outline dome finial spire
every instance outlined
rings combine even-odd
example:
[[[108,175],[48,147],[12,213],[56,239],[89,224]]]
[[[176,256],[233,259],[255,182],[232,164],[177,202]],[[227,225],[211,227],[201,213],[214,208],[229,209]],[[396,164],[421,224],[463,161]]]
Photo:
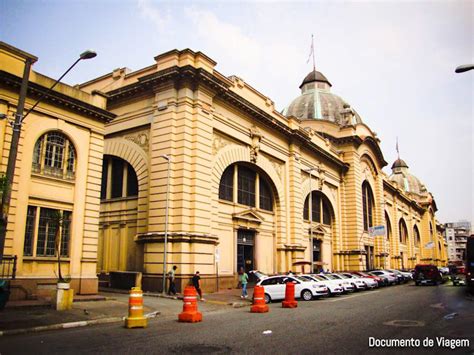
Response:
[[[313,64],[313,71],[316,71],[315,67],[315,63],[314,46],[314,37],[312,33],[311,38],[311,44],[310,53],[307,62],[308,64],[312,56]]]
[[[398,143],[398,135],[396,138],[396,149],[398,157],[398,160],[400,160],[399,146]]]

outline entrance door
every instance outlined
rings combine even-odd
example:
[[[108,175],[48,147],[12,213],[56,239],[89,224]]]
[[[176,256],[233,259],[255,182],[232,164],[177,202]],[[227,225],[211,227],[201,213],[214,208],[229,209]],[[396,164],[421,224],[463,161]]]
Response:
[[[313,239],[313,249],[312,254],[313,252],[312,258],[313,264],[313,268],[312,272],[314,273],[318,273],[323,270],[322,269],[321,247],[321,245],[322,241],[317,239]]]
[[[374,268],[374,247],[372,246],[367,246],[366,244],[365,248],[366,254],[365,256],[366,260],[366,266],[367,270],[373,270]]]
[[[238,230],[237,243],[237,270],[240,270],[241,267],[243,267],[246,273],[254,269],[254,246],[255,232],[250,230]]]

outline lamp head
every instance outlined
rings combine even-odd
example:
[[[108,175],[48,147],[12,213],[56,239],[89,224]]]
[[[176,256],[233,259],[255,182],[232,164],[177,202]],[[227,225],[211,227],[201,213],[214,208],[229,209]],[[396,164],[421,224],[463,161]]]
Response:
[[[83,60],[89,59],[93,58],[97,56],[97,53],[95,51],[89,50],[87,50],[80,54],[80,59]]]
[[[468,71],[474,69],[474,64],[465,64],[467,65],[462,65],[458,66],[455,70],[456,73],[460,73]]]

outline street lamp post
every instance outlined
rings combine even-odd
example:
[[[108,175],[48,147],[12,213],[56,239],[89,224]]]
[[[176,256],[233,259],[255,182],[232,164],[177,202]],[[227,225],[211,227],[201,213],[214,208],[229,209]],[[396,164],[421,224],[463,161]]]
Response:
[[[9,153],[7,168],[5,176],[6,177],[5,186],[2,196],[0,223],[0,262],[2,261],[3,257],[6,234],[8,222],[8,216],[9,206],[11,199],[11,188],[13,183],[20,136],[22,124],[24,120],[42,100],[46,95],[50,93],[53,89],[61,80],[79,61],[87,59],[94,58],[97,54],[93,51],[88,50],[82,53],[80,56],[48,90],[36,102],[23,116],[23,113],[26,99],[31,66],[36,60],[36,58],[26,58],[23,76],[20,91],[20,95],[18,101],[17,111],[15,115],[15,120],[12,124],[13,130]]]
[[[169,155],[161,155],[161,157],[167,160],[167,185],[166,194],[165,217],[165,230],[164,245],[163,268],[163,280],[162,293],[165,294],[166,290],[166,276],[167,254],[167,239],[168,235],[169,213],[169,201],[170,179],[170,165],[171,159]]]

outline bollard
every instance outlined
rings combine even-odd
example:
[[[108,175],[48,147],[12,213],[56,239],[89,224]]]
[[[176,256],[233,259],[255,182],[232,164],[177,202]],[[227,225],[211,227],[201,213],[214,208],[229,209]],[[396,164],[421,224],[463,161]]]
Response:
[[[193,323],[202,321],[202,313],[198,312],[197,301],[197,294],[196,290],[194,286],[186,286],[184,291],[183,304],[183,312],[179,314],[178,319],[181,322],[189,322]]]
[[[143,328],[147,327],[147,320],[144,316],[143,311],[143,293],[140,287],[132,287],[129,298],[129,314],[125,321],[125,328],[136,328],[138,327]]]
[[[285,299],[282,303],[282,307],[285,308],[296,308],[297,306],[297,302],[294,297],[295,293],[295,284],[291,282],[287,282],[286,284],[285,295]]]
[[[265,313],[269,311],[269,308],[267,304],[265,304],[264,295],[264,287],[262,286],[257,285],[254,287],[253,300],[253,304],[251,308],[251,312],[254,313]]]

